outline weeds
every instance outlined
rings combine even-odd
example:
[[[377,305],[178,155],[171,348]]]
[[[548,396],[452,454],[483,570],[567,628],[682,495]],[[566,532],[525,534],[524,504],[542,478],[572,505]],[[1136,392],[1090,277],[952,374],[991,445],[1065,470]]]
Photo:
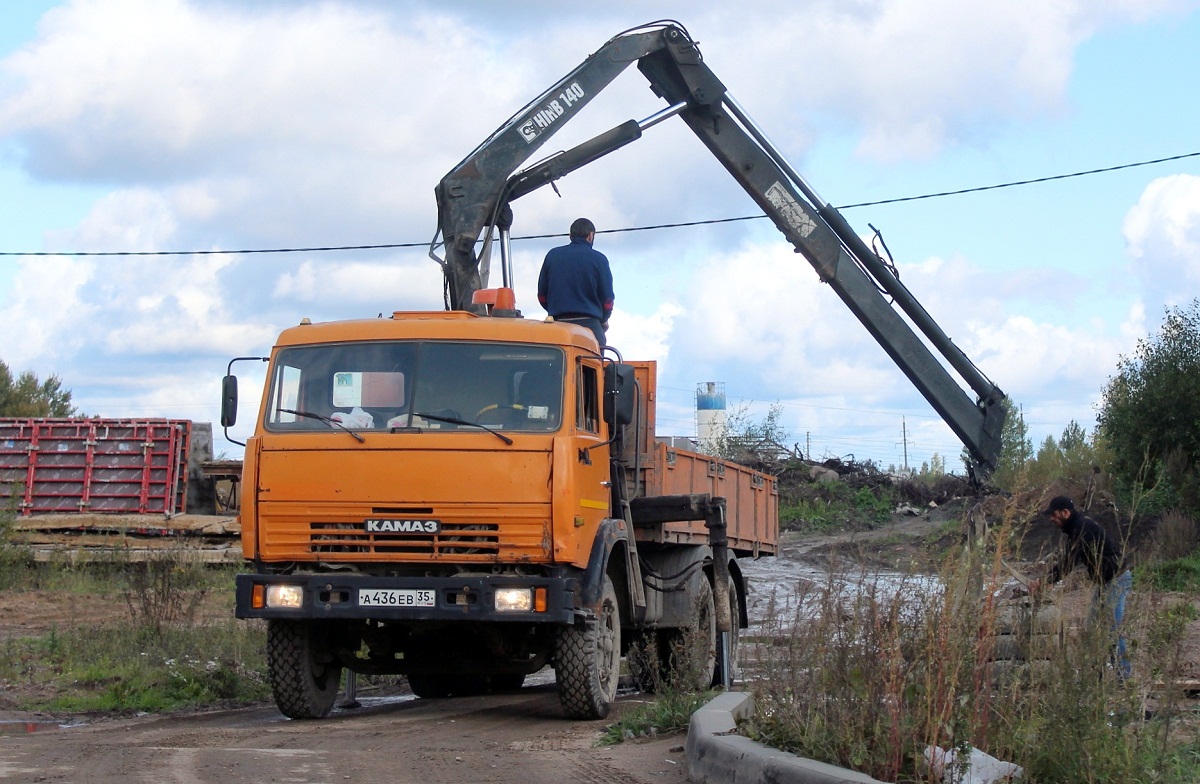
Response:
[[[1178,511],[1172,510],[1163,514],[1154,531],[1153,542],[1154,554],[1157,560],[1168,561],[1184,559],[1195,553],[1200,545],[1200,527],[1193,518]]]
[[[147,563],[91,563],[84,559],[59,558],[49,563],[30,563],[13,577],[9,590],[58,590],[81,594],[81,602],[106,603],[117,608],[124,599],[129,618],[104,624],[86,623],[51,629],[42,635],[23,637],[6,636],[0,643],[0,708],[15,710],[153,712],[229,702],[260,701],[270,696],[266,678],[264,627],[229,617],[207,623],[198,617],[198,607],[212,593],[233,594],[233,568],[209,568],[175,551]]]
[[[906,575],[889,582],[866,574],[832,571],[825,584],[802,584],[794,596],[776,597],[756,650],[755,713],[744,732],[769,745],[860,771],[881,780],[907,782],[936,780],[923,763],[926,747],[968,751],[973,747],[1025,767],[1025,780],[1040,782],[1193,782],[1200,771],[1194,726],[1187,728],[1179,711],[1181,696],[1169,686],[1179,670],[1182,630],[1191,606],[1156,610],[1148,587],[1137,585],[1125,629],[1134,646],[1134,677],[1121,683],[1108,665],[1112,635],[1106,624],[1065,626],[1055,608],[1027,598],[1013,603],[1005,550],[1014,540],[1010,519],[989,537],[990,550],[980,546],[952,555],[935,581]],[[1147,698],[1156,682],[1154,709],[1147,714]]]
[[[697,626],[644,634],[632,644],[626,659],[633,679],[645,694],[654,696],[654,700],[640,705],[606,728],[600,740],[599,745],[610,745],[634,738],[687,731],[692,714],[712,698],[714,692],[707,687],[712,679],[713,653],[707,631],[701,629]],[[693,617],[702,618],[701,607],[696,606]]]
[[[13,492],[0,510],[0,590],[9,590],[20,585],[26,572],[33,565],[33,554],[16,539],[14,526],[17,506],[16,485]]]
[[[1141,579],[1159,590],[1192,593],[1200,593],[1200,553],[1194,553],[1186,558],[1149,565],[1137,571]]]
[[[129,565],[126,574],[127,583],[124,596],[134,624],[145,627],[156,635],[161,635],[166,627],[191,623],[208,590],[204,564],[183,550],[170,550],[150,560]]]
[[[270,696],[265,674],[262,632],[232,619],[205,627],[151,631],[148,627],[130,624],[101,627],[77,627],[62,631],[55,630],[40,638],[8,639],[5,648],[11,667],[0,674],[11,686],[26,685],[25,697],[14,709],[72,712],[109,711],[113,712],[162,711],[225,702],[256,701]]]
[[[653,700],[640,705],[620,718],[617,722],[606,726],[598,745],[612,745],[638,737],[650,737],[687,731],[692,714],[713,698],[713,692],[702,692],[669,690],[664,693],[657,693]]]

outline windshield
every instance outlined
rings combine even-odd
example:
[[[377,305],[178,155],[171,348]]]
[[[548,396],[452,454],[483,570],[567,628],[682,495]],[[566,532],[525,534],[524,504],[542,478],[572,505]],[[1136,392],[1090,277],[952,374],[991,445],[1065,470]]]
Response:
[[[265,422],[269,431],[332,431],[337,429],[398,431],[460,431],[485,427],[493,430],[547,432],[559,429],[562,418],[563,352],[557,348],[516,344],[395,341],[292,347],[281,350],[274,363]]]

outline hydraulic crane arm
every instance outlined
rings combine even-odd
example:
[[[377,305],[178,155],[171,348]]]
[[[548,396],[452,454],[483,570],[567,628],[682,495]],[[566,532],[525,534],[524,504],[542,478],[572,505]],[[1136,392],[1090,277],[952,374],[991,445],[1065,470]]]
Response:
[[[963,442],[974,461],[974,473],[982,478],[995,470],[1001,443],[1005,396],[948,337],[884,261],[860,239],[836,209],[823,201],[773,146],[704,63],[694,40],[676,23],[661,23],[617,36],[498,131],[446,177],[437,188],[441,232],[446,245],[445,267],[452,307],[467,308],[474,290],[480,287],[480,263],[473,248],[484,228],[499,225],[504,246],[511,217],[509,202],[640,137],[644,129],[675,114],[681,118],[837,294]],[[641,123],[632,120],[517,174],[509,175],[538,146],[633,60],[668,108]],[[977,395],[973,401],[910,326],[909,320]],[[884,296],[884,292],[905,313],[908,322]]]
[[[679,28],[673,23],[653,23],[616,35],[582,63],[513,116],[443,178],[435,189],[444,259],[433,257],[444,265],[449,309],[472,310],[472,294],[481,287],[481,269],[486,280],[492,226],[499,226],[506,239],[509,221],[508,202],[516,197],[509,193],[508,181],[513,172],[633,62],[664,46],[663,32]],[[589,161],[583,161],[522,191],[518,196],[561,176]],[[475,246],[485,228],[489,232],[483,244],[482,259],[476,256]],[[615,149],[608,138],[605,152]]]

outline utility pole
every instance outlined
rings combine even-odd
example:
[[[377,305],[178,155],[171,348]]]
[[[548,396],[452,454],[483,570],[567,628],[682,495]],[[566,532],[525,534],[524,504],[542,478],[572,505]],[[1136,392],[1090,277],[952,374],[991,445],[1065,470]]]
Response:
[[[806,444],[805,455],[806,459],[811,460],[811,432],[806,430]]]
[[[907,445],[906,420],[904,416],[902,416],[902,435],[903,443],[904,465],[905,472],[907,473],[909,468],[908,464]]]

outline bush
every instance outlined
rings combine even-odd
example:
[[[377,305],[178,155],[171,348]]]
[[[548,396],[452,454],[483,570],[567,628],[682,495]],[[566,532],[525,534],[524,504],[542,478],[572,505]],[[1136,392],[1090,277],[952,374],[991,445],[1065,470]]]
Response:
[[[169,550],[144,562],[129,564],[127,568],[127,586],[123,592],[133,622],[160,636],[167,626],[190,625],[208,590],[206,566],[184,550]]]
[[[1153,534],[1153,548],[1155,559],[1162,561],[1171,561],[1185,558],[1195,552],[1200,541],[1200,528],[1192,517],[1177,511],[1172,510],[1163,514]]]
[[[1193,554],[1188,557],[1154,564],[1141,569],[1139,575],[1142,580],[1163,591],[1186,592],[1195,593],[1200,592],[1200,554]]]
[[[1135,488],[1149,488],[1162,478],[1181,496],[1189,511],[1200,513],[1200,397],[1195,391],[1200,388],[1200,300],[1193,300],[1188,307],[1169,309],[1157,335],[1139,342],[1133,356],[1121,358],[1116,375],[1110,378],[1104,389],[1098,419],[1101,433],[1112,451],[1114,475],[1122,482]]]

